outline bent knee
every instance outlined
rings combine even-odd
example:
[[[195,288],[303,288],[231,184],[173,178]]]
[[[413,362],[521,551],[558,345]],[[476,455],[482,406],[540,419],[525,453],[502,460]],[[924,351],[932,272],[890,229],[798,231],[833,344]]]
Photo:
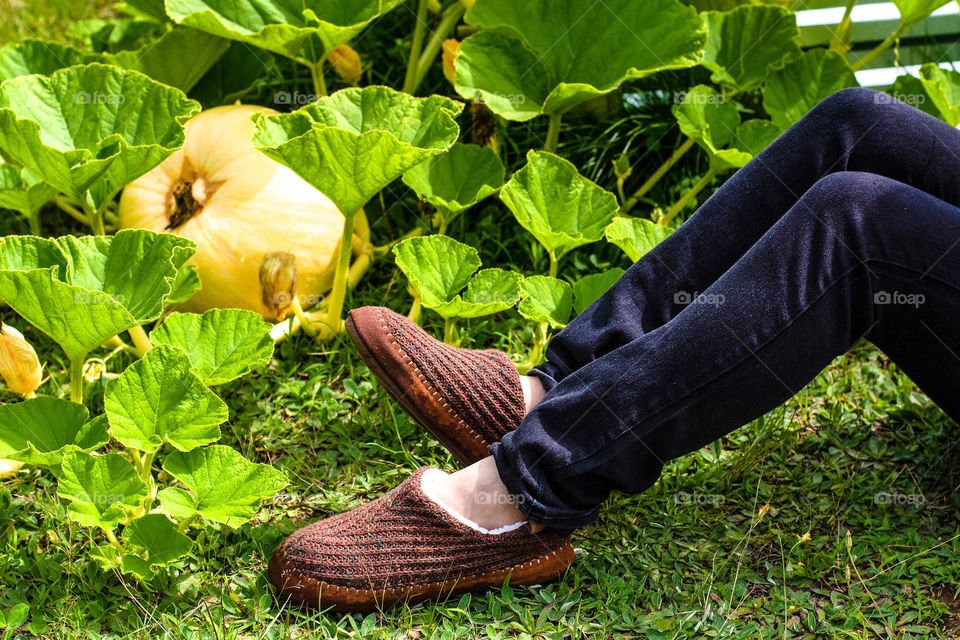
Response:
[[[893,99],[886,94],[874,90],[857,87],[841,89],[820,102],[811,113],[817,116],[840,122],[861,121],[874,110],[890,103]]]

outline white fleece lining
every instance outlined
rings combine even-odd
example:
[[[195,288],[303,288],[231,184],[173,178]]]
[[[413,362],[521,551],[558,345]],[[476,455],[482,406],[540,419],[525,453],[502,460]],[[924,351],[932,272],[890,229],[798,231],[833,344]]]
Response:
[[[446,475],[438,469],[432,468],[425,471],[421,478],[421,489],[428,498],[457,520],[466,526],[480,533],[488,535],[500,535],[518,529],[527,524],[527,520],[507,525],[491,530],[484,528],[451,509],[432,494],[430,489],[431,483],[427,483],[428,477],[435,477],[438,475]]]

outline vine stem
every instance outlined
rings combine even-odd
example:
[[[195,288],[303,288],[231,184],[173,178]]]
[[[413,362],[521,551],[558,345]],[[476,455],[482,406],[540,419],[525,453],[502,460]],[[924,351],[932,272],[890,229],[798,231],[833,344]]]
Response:
[[[549,254],[549,268],[548,275],[553,278],[557,278],[559,271],[559,259],[554,252],[550,251]]]
[[[103,529],[107,538],[111,545],[123,553],[124,549],[118,540],[113,532],[107,529]]]
[[[429,3],[429,0],[418,0],[418,6],[406,73],[403,86],[402,91],[409,94],[414,94],[417,88],[416,84],[417,74],[426,33]]]
[[[331,337],[339,333],[342,328],[342,315],[347,289],[347,280],[350,269],[352,240],[355,219],[358,212],[354,211],[345,217],[333,287],[330,294],[325,323]]]
[[[422,305],[422,300],[420,294],[416,292],[413,292],[413,300],[410,311],[407,318],[416,324],[420,324]]]
[[[882,54],[897,42],[909,25],[901,23],[888,37],[862,57],[857,60],[858,61],[850,66],[853,71],[858,71],[866,68],[876,60]]]
[[[686,192],[683,195],[677,202],[673,204],[659,221],[660,225],[666,226],[705,188],[706,188],[716,175],[716,171],[711,167],[697,183]]]
[[[152,344],[143,327],[141,326],[136,326],[129,329],[128,331],[137,353],[137,355],[141,357],[153,348]]]
[[[85,213],[79,209],[78,209],[63,196],[57,196],[54,201],[58,208],[62,210],[79,222],[90,227],[91,222]]]
[[[549,122],[546,139],[544,146],[544,150],[555,153],[558,147],[559,141],[560,130],[562,122],[562,115],[554,114],[549,116]]]
[[[83,373],[83,368],[85,361],[85,356],[81,356],[70,360],[70,401],[79,404],[83,403],[84,382]]]
[[[322,58],[320,61],[312,63],[308,65],[311,73],[311,78],[317,98],[322,97],[327,95],[327,88],[323,69],[324,65],[324,61]]]
[[[451,318],[445,318],[444,329],[444,342],[449,345],[453,345],[455,336],[455,321]]]
[[[456,2],[446,9],[440,22],[432,34],[418,61],[417,70],[412,91],[415,92],[422,82],[443,46],[443,42],[456,27],[466,10],[466,6],[461,2]]]
[[[684,155],[692,149],[695,143],[690,137],[685,142],[677,148],[674,152],[640,187],[622,206],[621,212],[625,214],[629,212],[637,203],[642,198],[675,166]]]
[[[40,210],[36,209],[27,216],[32,236],[42,236],[42,226],[40,218]]]

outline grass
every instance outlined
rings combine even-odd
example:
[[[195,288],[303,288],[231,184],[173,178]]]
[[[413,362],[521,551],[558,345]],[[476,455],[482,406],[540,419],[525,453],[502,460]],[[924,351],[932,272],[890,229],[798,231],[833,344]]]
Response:
[[[90,533],[68,522],[49,475],[28,469],[0,482],[0,635],[4,638],[552,638],[940,638],[958,635],[960,564],[957,427],[924,397],[906,377],[867,344],[838,360],[786,406],[737,431],[722,441],[668,465],[660,482],[644,495],[611,497],[597,524],[574,535],[580,558],[562,582],[534,589],[503,589],[431,606],[396,609],[385,614],[339,616],[288,608],[276,600],[264,573],[265,559],[282,538],[303,524],[357,506],[391,488],[422,464],[453,468],[455,462],[390,401],[346,341],[322,347],[301,338],[282,344],[268,368],[220,389],[232,410],[223,440],[251,458],[285,468],[292,485],[265,507],[256,521],[236,531],[204,530],[189,561],[147,586],[102,569],[89,559]],[[571,119],[560,149],[597,182],[611,188],[610,162],[626,148],[648,152],[650,169],[671,151],[663,103],[614,115],[602,123]],[[485,264],[536,272],[545,266],[545,257],[502,221],[503,211],[489,206],[460,219],[450,234],[479,247]],[[0,42],[63,33],[77,20],[98,17],[110,2],[0,0]],[[462,325],[466,345],[501,348],[522,356],[533,333],[513,312]],[[418,216],[407,192],[388,192],[384,209],[371,211],[376,239],[381,242],[405,232]],[[378,263],[352,303],[409,306],[404,286],[388,263]],[[367,36],[361,47],[374,79],[397,78],[401,39]],[[624,262],[610,247],[591,247],[568,258],[563,271],[572,278]],[[669,203],[702,169],[693,153],[652,195],[653,204]],[[533,122],[504,132],[503,148],[515,162],[543,136],[543,123]],[[59,353],[41,336],[27,330],[53,377],[42,390],[53,395],[67,384]],[[0,215],[0,233],[26,232],[17,218]],[[408,20],[397,10],[381,28],[392,33]],[[442,78],[433,73],[423,91],[442,87]],[[428,313],[428,326],[437,333],[441,324]],[[58,223],[50,232],[80,231]],[[0,310],[0,320],[14,322],[11,312]],[[96,388],[89,402],[100,402]]]

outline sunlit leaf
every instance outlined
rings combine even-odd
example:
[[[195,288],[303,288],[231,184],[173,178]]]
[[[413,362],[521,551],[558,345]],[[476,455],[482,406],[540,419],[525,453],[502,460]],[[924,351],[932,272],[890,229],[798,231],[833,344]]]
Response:
[[[136,509],[147,495],[148,488],[128,459],[121,454],[113,453],[96,456],[80,452],[69,452],[64,456],[57,491],[58,496],[70,503],[67,511],[70,518],[82,525],[112,531],[116,525],[129,521],[132,510]]]
[[[523,317],[535,322],[545,322],[554,328],[563,328],[568,322],[573,310],[573,288],[564,281],[547,276],[532,276],[524,279],[520,284],[522,298],[518,310]]]

